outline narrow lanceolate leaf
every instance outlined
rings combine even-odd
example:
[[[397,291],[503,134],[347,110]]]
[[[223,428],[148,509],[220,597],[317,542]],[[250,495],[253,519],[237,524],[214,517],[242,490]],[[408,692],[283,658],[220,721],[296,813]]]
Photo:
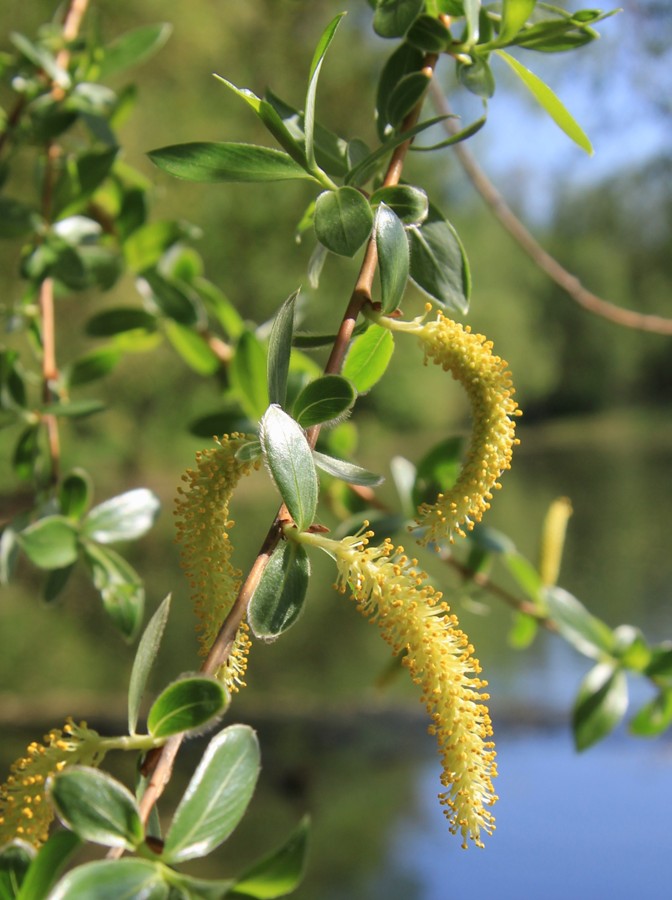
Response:
[[[355,188],[344,186],[335,191],[324,191],[316,200],[314,225],[317,237],[322,245],[335,254],[352,257],[368,238],[373,224],[373,213],[367,199]]]
[[[152,162],[159,168],[176,177],[190,181],[207,183],[226,182],[268,182],[295,179],[316,179],[285,152],[272,148],[242,143],[196,142],[165,147],[148,153]]]
[[[374,29],[379,36],[387,38],[401,37],[409,29],[413,22],[420,14],[423,8],[423,0],[377,0],[373,23]]]
[[[178,806],[166,838],[162,859],[170,865],[206,855],[230,836],[242,817],[253,794],[259,771],[259,748],[255,733],[246,725],[233,725],[216,735],[210,742]]]
[[[260,437],[265,460],[286,506],[299,530],[304,530],[312,524],[316,513],[318,494],[318,482],[311,450],[304,433],[300,426],[278,406],[273,405],[268,408],[261,422]]]
[[[544,599],[549,613],[563,637],[583,655],[597,659],[604,654],[612,654],[617,644],[612,630],[603,622],[588,611],[579,600],[567,591],[558,587],[549,587],[544,592]]]
[[[52,778],[47,787],[59,817],[67,827],[84,840],[110,847],[121,847],[132,850],[144,840],[144,832],[136,800],[126,787],[107,774],[96,769],[83,766],[70,766]]]
[[[128,720],[129,734],[135,734],[139,715],[140,704],[150,670],[157,655],[170,610],[171,595],[168,594],[152,616],[139,642],[132,668],[129,686],[128,699]]]
[[[328,25],[321,36],[317,46],[311,63],[305,107],[305,150],[308,167],[313,169],[315,165],[314,129],[315,125],[315,104],[317,85],[322,64],[330,44],[345,13],[339,13]]]
[[[124,898],[142,898],[142,900],[168,900],[171,888],[163,878],[161,865],[152,861],[134,858],[118,859],[87,863],[72,870],[60,881],[49,896],[49,900],[120,900]]]
[[[481,4],[481,0],[463,0],[464,10],[467,23],[467,30],[466,41],[469,46],[477,43],[479,36],[479,20]]]
[[[36,850],[32,845],[15,838],[11,843],[4,844],[0,849],[0,900],[13,900],[17,896],[26,874],[36,855]]]
[[[39,853],[32,863],[26,875],[21,884],[18,894],[9,894],[17,900],[34,900],[46,897],[52,885],[69,862],[71,857],[81,845],[79,837],[72,832],[64,830],[53,831],[47,841],[40,849]],[[0,888],[0,896],[5,900],[5,896]]]
[[[16,535],[17,541],[32,563],[40,568],[49,570],[63,568],[72,564],[77,560],[78,552],[78,532],[74,523],[63,516],[53,515],[39,520]]]
[[[504,46],[512,41],[526,22],[532,13],[536,5],[536,0],[503,0],[502,7],[502,17],[498,36],[496,42],[497,45]]]
[[[383,313],[388,313],[394,310],[401,304],[410,272],[410,256],[408,242],[403,224],[399,218],[385,203],[381,203],[377,210],[374,229],[378,255],[381,290],[381,308]]]
[[[274,639],[284,632],[297,620],[303,609],[310,576],[310,563],[304,547],[294,542],[288,541],[276,547],[262,575],[249,606],[248,613],[248,620],[253,632],[259,639]]]
[[[349,410],[355,401],[355,392],[349,381],[341,376],[337,375],[324,375],[308,384],[300,393],[294,402],[293,409],[293,416],[303,429],[307,429],[313,425],[334,420]]]
[[[84,558],[91,571],[94,585],[100,593],[105,610],[116,626],[128,640],[133,640],[141,625],[144,606],[144,589],[141,579],[130,564],[111,548],[88,541],[84,545]]]
[[[247,870],[235,883],[235,894],[266,900],[285,896],[293,891],[301,881],[305,864],[309,830],[309,820],[304,818],[285,843],[277,850]]]
[[[230,374],[232,385],[237,391],[240,403],[245,413],[253,420],[257,420],[262,416],[268,405],[267,368],[267,353],[265,347],[252,331],[245,330],[240,336],[230,368]]]
[[[228,703],[228,695],[222,684],[218,680],[197,676],[182,678],[170,685],[160,694],[149,711],[147,725],[149,733],[156,738],[165,738],[171,735],[197,729],[224,712]]]
[[[554,92],[542,80],[505,51],[497,50],[496,52],[511,68],[515,72],[537,101],[563,132],[581,148],[591,156],[594,152],[591,142],[583,130],[562,103]]]
[[[114,497],[93,508],[86,517],[82,525],[82,535],[99,543],[104,544],[141,538],[152,527],[160,507],[158,497],[148,489],[139,488]]]
[[[394,351],[394,340],[391,332],[387,329],[377,325],[373,325],[363,334],[354,339],[351,345],[341,373],[353,384],[358,393],[364,393],[371,389],[383,375],[390,361]]]
[[[172,26],[168,23],[160,23],[138,27],[129,31],[117,38],[104,48],[104,55],[100,65],[99,79],[106,80],[110,75],[146,60],[155,53],[166,43],[172,31]]]
[[[298,290],[287,298],[276,314],[269,339],[267,363],[268,396],[269,402],[284,406],[286,397],[287,384],[294,328],[295,305],[299,292]]]
[[[618,725],[625,713],[628,703],[628,693],[625,672],[608,664],[598,664],[588,674],[582,683],[573,710],[573,728],[576,747],[579,751],[584,750],[605,737]]]
[[[318,467],[329,474],[350,484],[372,487],[380,485],[383,481],[383,477],[379,475],[354,464],[321,453],[317,451],[313,451],[315,462]]]
[[[427,219],[419,226],[412,226],[407,230],[410,248],[410,277],[419,288],[440,305],[465,314],[468,310],[471,288],[471,276],[465,251],[455,229],[437,208],[430,203]]]

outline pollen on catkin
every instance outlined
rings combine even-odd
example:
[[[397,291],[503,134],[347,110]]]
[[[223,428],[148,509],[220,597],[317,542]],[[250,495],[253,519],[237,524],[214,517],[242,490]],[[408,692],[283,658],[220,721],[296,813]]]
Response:
[[[464,849],[470,840],[478,847],[483,847],[482,834],[492,835],[495,825],[490,808],[497,800],[492,780],[497,774],[491,721],[485,703],[490,696],[482,691],[488,683],[479,678],[481,669],[473,648],[441,594],[428,583],[427,575],[417,568],[417,561],[406,556],[402,547],[396,547],[387,539],[379,546],[368,546],[371,531],[337,542],[320,535],[301,535],[300,540],[322,548],[335,559],[339,574],[337,588],[344,592],[349,587],[358,610],[379,628],[381,635],[408,670],[413,681],[422,691],[421,699],[431,719],[430,732],[436,736],[443,769],[441,777],[443,788],[439,795],[451,832],[461,834]]]
[[[54,817],[54,810],[45,793],[47,779],[63,770],[66,766],[83,763],[91,765],[96,762],[97,733],[87,728],[85,723],[76,724],[69,719],[62,729],[52,729],[44,738],[44,743],[32,742],[28,747],[25,755],[11,764],[9,777],[0,787],[0,845],[18,838],[37,847],[47,840],[49,827]]]
[[[188,470],[183,477],[186,486],[179,488],[175,508],[178,541],[181,545],[181,563],[190,584],[195,612],[199,620],[197,627],[201,655],[207,655],[240,589],[241,572],[231,564],[232,548],[229,533],[234,524],[229,514],[231,496],[240,479],[259,465],[258,461],[240,458],[238,451],[252,439],[248,436],[235,433],[215,440],[218,446],[198,452],[196,459],[196,468]],[[244,623],[239,630],[229,659],[215,674],[232,693],[243,686],[250,642],[248,628]]]
[[[447,539],[453,543],[455,534],[465,536],[481,518],[490,505],[493,490],[500,488],[499,479],[504,471],[510,468],[513,448],[518,442],[515,436],[515,418],[521,414],[516,402],[508,364],[493,352],[493,344],[482,335],[473,333],[469,327],[451,320],[438,311],[436,320],[426,322],[423,318],[408,322],[380,317],[375,320],[391,330],[414,334],[419,338],[425,355],[425,363],[430,360],[450,373],[465,389],[471,406],[472,430],[467,453],[455,484],[432,503],[423,503],[418,510],[417,524],[423,529],[418,541],[423,545]]]

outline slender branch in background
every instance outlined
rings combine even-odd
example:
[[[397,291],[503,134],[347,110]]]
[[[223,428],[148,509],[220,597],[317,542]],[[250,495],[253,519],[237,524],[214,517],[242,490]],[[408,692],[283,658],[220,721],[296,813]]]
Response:
[[[578,277],[572,274],[544,249],[515,214],[478,164],[469,149],[461,142],[452,147],[467,176],[488,207],[505,229],[539,268],[543,271],[577,303],[588,311],[622,326],[634,329],[668,335],[672,335],[672,319],[655,315],[641,313],[618,306],[601,298],[584,287]],[[431,87],[433,104],[440,115],[451,115],[451,110],[447,100],[440,87],[433,81]],[[447,133],[454,134],[457,130],[453,119],[446,119],[442,124]]]
[[[248,605],[272,554],[280,539],[282,526],[289,518],[286,507],[282,506],[264,540],[263,544],[230,612],[222,626],[201,669],[206,675],[215,672],[224,664],[231,651],[236,634],[246,614]],[[370,237],[356,282],[325,368],[325,373],[334,374],[340,371],[358,317],[364,304],[371,301],[377,258],[375,238]],[[146,823],[152,809],[170,780],[181,737],[177,736],[170,744],[151,752],[145,762],[145,773],[151,773],[140,806],[142,820]],[[407,141],[395,149],[387,169],[384,181],[385,187],[399,183],[405,160],[411,141]],[[401,127],[402,131],[409,130],[417,123],[422,107],[422,99],[406,118]],[[433,54],[426,57],[422,71],[431,78],[438,58]],[[320,426],[315,426],[306,433],[311,447],[315,447],[320,431]],[[108,856],[119,855],[114,850]]]

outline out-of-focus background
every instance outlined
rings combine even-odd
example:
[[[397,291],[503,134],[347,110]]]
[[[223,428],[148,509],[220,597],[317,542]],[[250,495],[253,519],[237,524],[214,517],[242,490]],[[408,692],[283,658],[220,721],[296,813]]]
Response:
[[[374,686],[387,664],[386,648],[329,584],[332,574],[327,565],[301,624],[274,645],[254,647],[247,684],[228,716],[259,727],[263,762],[262,784],[242,828],[217,858],[220,876],[271,848],[305,810],[313,814],[314,833],[308,875],[296,898],[443,900],[475,891],[499,898],[668,897],[669,804],[672,799],[672,740],[645,742],[620,731],[580,757],[571,747],[570,705],[589,662],[547,634],[522,654],[507,645],[510,613],[495,600],[461,601],[459,583],[433,566],[476,649],[490,683],[500,769],[497,831],[484,850],[461,851],[437,807],[438,761],[412,690],[401,678],[383,690]],[[484,208],[449,150],[439,157],[412,156],[406,177],[424,187],[451,218],[466,245],[475,280],[469,324],[488,335],[510,364],[524,416],[514,464],[487,520],[534,560],[541,521],[551,499],[566,494],[574,506],[560,582],[611,625],[633,621],[653,640],[672,636],[672,558],[668,522],[672,509],[671,338],[620,327],[583,311],[535,268]],[[155,147],[194,140],[267,141],[249,112],[211,76],[215,72],[260,94],[266,86],[300,106],[313,48],[326,22],[341,9],[349,11],[324,66],[318,96],[318,117],[337,132],[374,141],[371,117],[377,74],[390,46],[372,34],[365,0],[260,0],[256,2],[119,0],[95,4],[91,18],[108,38],[134,26],[170,20],[175,32],[159,56],[129,74],[139,87],[138,105],[120,133],[127,159],[156,183],[156,216],[185,218],[203,232],[198,244],[207,272],[244,314],[263,321],[305,278],[311,243],[295,244],[294,230],[309,197],[303,184],[256,187],[187,185],[158,174],[143,155]],[[524,61],[553,86],[587,131],[597,151],[590,160],[555,128],[503,71],[486,126],[469,145],[504,195],[551,251],[597,293],[624,307],[672,317],[672,74],[672,13],[666,0],[623,0],[623,12],[599,25],[603,38],[583,51],[555,57],[526,53]],[[65,462],[86,458],[103,498],[138,485],[153,488],[164,502],[158,526],[128,553],[147,583],[149,609],[173,590],[173,616],[155,675],[155,686],[198,665],[186,586],[180,573],[170,512],[176,484],[203,441],[187,434],[186,423],[217,408],[216,387],[189,372],[168,347],[128,360],[101,388],[110,410],[64,433]],[[1,600],[0,714],[2,771],[29,741],[70,714],[103,730],[123,727],[125,690],[133,653],[112,631],[83,575],[53,609],[40,602],[40,584],[27,565]],[[387,475],[392,454],[417,459],[431,443],[463,427],[464,401],[446,377],[398,354],[387,377],[361,404],[358,462]],[[254,478],[235,510],[240,566],[252,559],[278,501]],[[89,346],[82,324],[93,310],[135,297],[132,283],[124,281],[109,295],[78,295],[63,300],[62,351]],[[13,30],[29,35],[55,12],[54,2],[4,0],[0,9],[0,50]],[[319,289],[319,302],[336,323],[351,288],[355,265],[329,261]],[[17,295],[17,246],[0,245],[0,295]],[[0,435],[0,487],[7,488],[12,436]],[[199,755],[196,742],[183,754],[183,780]],[[467,117],[477,108],[456,98],[455,107]],[[454,81],[446,62],[439,74],[447,89]],[[634,700],[648,698],[645,686],[632,684]],[[409,297],[409,312],[420,308],[420,298]]]

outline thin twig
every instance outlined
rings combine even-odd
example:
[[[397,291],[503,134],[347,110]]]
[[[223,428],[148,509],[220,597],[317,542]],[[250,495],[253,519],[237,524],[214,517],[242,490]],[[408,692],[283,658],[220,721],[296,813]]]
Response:
[[[271,555],[280,540],[282,524],[288,520],[287,508],[282,506],[268,532],[257,557],[239,592],[233,607],[223,624],[201,669],[202,673],[211,674],[217,671],[229,656],[238,630],[245,617],[249,603]],[[325,368],[325,373],[334,374],[340,371],[358,317],[364,304],[371,301],[377,258],[375,238],[370,237],[356,282]],[[177,736],[171,744],[152,752],[150,759],[146,760],[145,771],[150,773],[148,783],[140,803],[141,819],[146,823],[152,809],[170,780],[181,736]],[[397,184],[400,179],[404,161],[410,145],[410,140],[396,148],[387,169],[384,181],[385,186]],[[422,100],[407,117],[401,128],[406,131],[415,125],[419,117],[422,105]],[[437,60],[436,55],[428,55],[424,63],[423,72],[432,77]],[[314,448],[319,435],[320,427],[315,426],[306,433],[309,443]]]
[[[503,197],[486,175],[464,143],[458,143],[452,147],[467,176],[488,207],[505,229],[539,268],[543,271],[577,303],[587,311],[625,327],[659,334],[672,335],[672,319],[652,314],[645,314],[618,306],[601,298],[583,286],[579,278],[570,272],[545,250],[514,213]],[[451,111],[447,100],[440,87],[434,81],[431,86],[432,100],[439,115],[450,115]],[[454,134],[457,130],[453,119],[446,119],[442,124],[447,133]]]

